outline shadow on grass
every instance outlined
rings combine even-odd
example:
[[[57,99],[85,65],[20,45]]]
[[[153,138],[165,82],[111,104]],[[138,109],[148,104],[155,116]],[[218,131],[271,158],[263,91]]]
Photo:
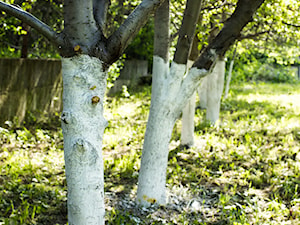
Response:
[[[0,182],[0,189],[2,191],[0,205],[0,221],[4,222],[4,224],[57,224],[62,225],[67,223],[67,218],[66,195],[65,197],[66,187],[58,186],[51,186],[46,184],[34,182],[25,182],[30,179],[31,175],[25,176],[21,179],[7,179],[3,177],[4,181],[6,182],[5,186]]]

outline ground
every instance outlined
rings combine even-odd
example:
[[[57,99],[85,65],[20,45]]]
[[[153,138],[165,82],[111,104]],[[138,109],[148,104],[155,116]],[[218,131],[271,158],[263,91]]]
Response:
[[[150,87],[133,92],[127,97],[118,96],[106,98],[106,118],[110,121],[105,133],[103,144],[103,153],[105,162],[106,224],[236,224],[300,224],[300,196],[299,192],[300,178],[300,84],[269,84],[259,83],[233,86],[228,98],[221,105],[220,126],[211,126],[203,120],[206,111],[197,109],[195,120],[196,145],[189,149],[180,147],[180,120],[174,127],[170,148],[167,183],[169,201],[166,206],[153,206],[149,209],[138,208],[134,202],[143,140],[150,100]],[[63,140],[58,118],[52,118],[51,122],[35,124],[28,121],[23,127],[17,127],[12,123],[8,123],[0,129],[0,224],[57,224],[62,225],[67,223],[66,198],[66,184],[64,172],[63,149]]]

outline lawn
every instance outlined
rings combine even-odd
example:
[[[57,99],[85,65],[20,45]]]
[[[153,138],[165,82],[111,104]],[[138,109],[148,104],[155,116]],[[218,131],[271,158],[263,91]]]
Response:
[[[107,98],[105,115],[109,122],[103,141],[103,152],[105,163],[105,182],[106,224],[207,224],[215,225],[228,224],[239,225],[253,224],[257,225],[270,224],[300,224],[300,84],[260,84],[233,85],[228,98],[222,102],[219,127],[210,126],[205,120],[205,110],[196,109],[195,125],[195,146],[189,149],[180,148],[180,135],[181,121],[177,122],[174,128],[170,146],[169,163],[167,176],[168,204],[164,206],[153,206],[149,208],[138,208],[134,202],[136,192],[139,166],[143,140],[150,100],[150,87],[143,88],[139,91],[131,92],[128,97],[116,96]],[[51,118],[51,123],[43,124],[30,124],[20,127],[8,124],[0,128],[0,225],[20,224],[56,224],[63,225],[67,223],[66,199],[66,185],[63,156],[63,140],[58,118]]]

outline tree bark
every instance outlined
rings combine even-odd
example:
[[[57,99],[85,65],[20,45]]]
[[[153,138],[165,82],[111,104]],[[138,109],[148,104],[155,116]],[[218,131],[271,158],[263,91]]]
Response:
[[[224,97],[225,100],[228,96],[230,85],[232,74],[233,67],[236,53],[237,47],[236,45],[233,55],[233,56],[230,62],[229,71],[228,69],[228,74],[226,82]]]
[[[216,124],[219,119],[220,109],[221,99],[223,91],[224,86],[225,66],[225,60],[223,59],[218,59],[214,68],[211,74],[210,74],[206,77],[207,81],[207,90],[206,88],[207,94],[206,92],[207,98],[207,103],[206,118],[210,123],[215,124]]]
[[[164,85],[169,75],[169,26],[170,22],[169,13],[169,0],[166,0],[158,9],[155,14],[154,39],[153,73],[152,76],[152,88],[151,103],[149,115],[144,141],[142,158],[141,159],[141,167],[139,173],[139,177],[136,203],[147,206],[153,203],[165,204],[166,200],[165,190],[166,174],[166,166],[168,158],[168,153],[159,150],[162,148],[167,149],[171,136],[171,132],[164,132],[166,126],[168,130],[172,130],[172,122],[174,116],[169,116],[167,108],[160,107],[164,101],[161,97],[165,95]],[[158,138],[156,135],[163,132],[163,135]]]
[[[103,114],[103,101],[106,88],[106,71],[103,71],[102,63],[99,59],[91,57],[87,55],[74,56],[76,57],[62,59],[63,83],[63,111],[61,116],[62,120],[62,127],[64,138],[64,144],[65,166],[68,189],[68,220],[70,225],[94,224],[100,225],[104,224],[104,216],[105,212],[104,203],[104,184],[102,151],[102,141],[104,130],[107,124]]]
[[[199,105],[201,109],[207,109],[207,95],[208,89],[207,91],[208,80],[210,75],[209,75],[205,77],[204,77],[201,82],[201,83],[197,89],[198,94],[199,98]]]
[[[166,204],[166,174],[168,158],[168,149],[173,127],[183,108],[184,104],[178,105],[176,104],[178,93],[180,90],[182,79],[186,71],[186,65],[188,57],[189,52],[192,41],[191,37],[194,37],[196,22],[199,16],[201,1],[197,0],[188,0],[185,12],[185,15],[191,16],[192,20],[184,22],[180,31],[180,35],[177,52],[175,54],[178,62],[173,61],[170,70],[166,54],[159,49],[156,49],[163,46],[168,49],[169,34],[162,31],[169,27],[169,9],[163,5],[157,12],[155,18],[155,33],[157,33],[155,41],[155,55],[153,58],[153,78],[151,104],[144,142],[139,177],[137,197],[137,203],[147,206],[153,203]],[[162,35],[159,39],[159,34]],[[188,51],[185,50],[188,46]]]
[[[184,108],[183,107],[182,115],[182,119],[181,138],[181,146],[189,148],[190,147],[194,144],[194,125],[195,109],[196,93],[194,93],[188,101]],[[187,70],[189,70],[193,63],[193,61],[192,60],[188,60],[187,66]]]
[[[64,0],[64,33],[68,35],[68,39],[73,47],[80,46],[81,50],[85,53],[89,51],[88,47],[94,46],[98,40],[100,36],[100,32],[97,27],[93,12],[93,0],[76,0],[78,1],[70,0]]]
[[[194,145],[194,125],[195,109],[196,93],[194,93],[184,108],[182,112],[182,120],[181,139],[181,146],[188,148],[189,148]]]
[[[194,126],[195,108],[196,94],[194,93],[188,101],[182,112],[182,119],[181,140],[181,146],[187,147],[187,148],[191,147],[194,143]],[[199,42],[199,40],[196,33],[194,37],[193,42],[190,53],[188,62],[187,63],[187,70],[188,72],[194,62],[197,58],[199,54],[198,46]],[[202,17],[198,17],[198,25],[201,21]]]
[[[243,27],[244,27],[260,4],[256,4],[258,0],[254,1],[254,8],[251,0],[240,0],[237,7],[237,12],[232,13],[235,19],[229,20],[230,22],[224,29],[221,36],[217,36],[209,47],[204,50],[189,72],[187,76],[184,76],[186,69],[186,64],[188,56],[181,56],[177,58],[176,54],[181,54],[178,48],[174,57],[175,59],[171,65],[170,72],[166,71],[166,66],[162,66],[163,75],[160,79],[160,85],[157,89],[157,93],[152,93],[151,105],[144,143],[143,149],[141,166],[138,186],[137,201],[143,205],[148,205],[154,203],[164,204],[166,201],[165,187],[168,150],[168,146],[175,121],[180,114],[187,101],[192,95],[199,84],[202,78],[206,76],[213,67],[217,57],[222,56],[233,42]],[[182,32],[187,32],[186,37],[178,41],[184,40],[186,44],[189,43],[190,34],[195,35],[191,31],[190,26],[186,26],[186,31],[182,28]],[[195,8],[197,4],[201,4],[201,1],[195,0],[189,0],[190,4]],[[153,59],[160,61],[159,65],[167,64],[163,59],[157,56]],[[194,15],[190,21],[190,24],[195,24],[199,16]],[[238,28],[232,27],[234,23],[238,23]],[[244,6],[250,8],[250,11],[245,10]],[[247,14],[240,17],[239,13]],[[215,43],[220,40],[222,43]],[[154,73],[157,73],[154,66]],[[260,0],[261,4],[264,1]],[[240,23],[239,19],[243,20]],[[229,31],[234,28],[231,32]]]

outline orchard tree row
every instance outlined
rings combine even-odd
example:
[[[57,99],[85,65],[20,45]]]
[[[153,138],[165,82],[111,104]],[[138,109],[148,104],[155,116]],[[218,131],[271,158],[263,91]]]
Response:
[[[155,203],[166,204],[166,173],[168,157],[168,147],[173,127],[182,110],[205,76],[209,75],[217,63],[238,40],[255,37],[271,32],[273,18],[276,19],[271,12],[274,1],[261,0],[215,1],[204,4],[199,0],[174,1],[171,8],[169,0],[148,0],[127,2],[123,1],[112,1],[111,5],[109,0],[65,0],[63,4],[49,1],[64,12],[59,14],[61,23],[55,27],[49,26],[31,14],[31,7],[25,10],[15,5],[0,0],[0,10],[21,20],[25,25],[34,29],[48,40],[62,57],[63,89],[63,111],[61,115],[64,144],[65,164],[68,189],[68,216],[69,224],[104,224],[104,184],[102,150],[103,135],[107,122],[103,115],[103,103],[106,87],[108,69],[123,53],[140,30],[154,14],[154,34],[153,75],[151,105],[146,131],[140,169],[137,198],[137,203],[146,206]],[[297,27],[293,20],[289,20],[281,22],[288,26]],[[184,8],[184,12],[174,10],[176,4]],[[173,54],[169,56],[171,43],[175,42]],[[265,11],[260,9],[270,8],[269,16]],[[189,58],[193,61],[192,65],[187,65]],[[204,32],[206,25],[210,28],[208,32]],[[7,25],[11,19],[6,21],[5,16],[4,20]],[[195,42],[194,51],[190,51]],[[129,6],[121,8],[124,4]],[[172,35],[169,30],[174,31]]]

